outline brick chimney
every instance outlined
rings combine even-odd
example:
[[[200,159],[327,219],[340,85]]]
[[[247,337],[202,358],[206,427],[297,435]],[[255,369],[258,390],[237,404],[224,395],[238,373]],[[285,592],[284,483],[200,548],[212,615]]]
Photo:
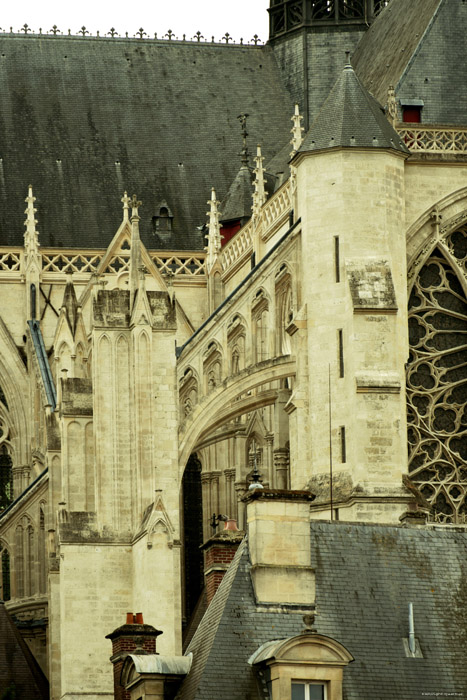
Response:
[[[245,533],[238,530],[235,520],[231,519],[226,521],[224,530],[216,534],[207,540],[202,546],[204,553],[204,571],[206,590],[207,604],[209,605],[217,590],[230,564],[233,559],[237,549],[243,538]]]
[[[112,656],[109,658],[113,665],[114,681],[114,696],[115,700],[130,700],[130,693],[126,691],[120,682],[122,668],[125,660],[128,655],[134,653],[139,655],[144,654],[156,654],[156,637],[163,633],[152,626],[144,623],[142,613],[127,613],[126,623],[116,629],[105,638],[112,640]]]

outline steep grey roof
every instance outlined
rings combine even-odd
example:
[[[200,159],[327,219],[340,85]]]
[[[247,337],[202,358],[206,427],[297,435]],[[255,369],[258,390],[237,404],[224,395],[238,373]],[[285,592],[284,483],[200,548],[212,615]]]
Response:
[[[344,645],[356,660],[344,670],[343,700],[393,700],[397,697],[406,700],[419,700],[421,693],[459,693],[467,689],[467,667],[464,659],[467,642],[467,530],[441,527],[416,529],[391,526],[317,521],[311,523],[311,561],[316,573],[316,627],[318,633],[331,637]],[[220,696],[233,700],[259,700],[262,696],[247,660],[263,643],[300,634],[303,629],[302,615],[284,607],[282,612],[271,612],[267,606],[256,605],[249,572],[250,566],[247,544],[244,540],[188,649],[194,655],[192,669],[179,691],[178,700],[217,700]],[[408,602],[414,605],[415,633],[424,658],[409,658],[405,653],[403,639],[408,637]]]
[[[312,524],[312,564],[316,569],[316,625],[318,632],[334,637],[349,650],[356,660],[344,672],[344,700],[361,700],[365,698],[419,700],[422,693],[442,692],[446,694],[465,691],[467,687],[467,666],[465,662],[465,649],[467,645],[467,532],[444,528],[425,529],[318,522]],[[423,653],[423,658],[407,658],[403,648],[403,639],[408,637],[408,602],[414,605],[415,634]]]
[[[222,697],[232,700],[255,700],[258,696],[255,676],[247,660],[260,645],[272,639],[283,638],[300,633],[303,627],[302,614],[292,613],[281,615],[267,611],[257,612],[249,571],[250,567],[249,555],[246,540],[244,540],[238,550],[187,651],[193,653],[193,663],[191,671],[183,683],[177,696],[177,700],[217,700]]]
[[[2,694],[10,689],[11,693],[9,697],[24,698],[30,700],[47,700],[49,696],[49,684],[20,633],[14,624],[2,601],[0,601],[0,690]]]
[[[398,99],[408,102],[414,99],[422,100],[424,104],[421,116],[422,122],[434,124],[461,125],[465,126],[467,122],[467,73],[465,65],[465,57],[467,26],[467,4],[463,2],[454,2],[447,0],[442,0],[434,17],[409,63],[396,86],[396,95]]]
[[[114,38],[0,35],[0,245],[23,244],[24,201],[29,183],[34,186],[41,246],[107,247],[122,219],[121,198],[124,190],[136,192],[143,205],[140,209],[142,241],[150,248],[203,249],[205,242],[196,227],[206,223],[206,203],[213,185],[222,200],[240,167],[241,134],[237,116],[242,111],[250,114],[248,125],[251,143],[262,143],[264,156],[270,158],[287,137],[293,105],[283,86],[271,47]],[[153,235],[152,218],[163,199],[173,213],[173,236],[167,240]]]
[[[438,8],[442,0],[393,0],[380,14],[364,35],[352,57],[352,64],[362,81],[380,103],[385,106],[389,85],[397,86],[404,72],[423,41]],[[431,61],[424,66],[431,73],[437,61],[443,60],[442,53],[431,57]],[[462,41],[456,47],[458,58]],[[448,78],[449,89],[453,88],[452,81]],[[454,3],[450,3],[450,12],[454,9]],[[444,49],[449,49],[447,44]]]
[[[324,149],[331,147],[365,147],[392,148],[408,154],[407,149],[396,132],[386,118],[383,109],[365,88],[356,75],[351,65],[346,65],[306,136],[298,152],[305,152]]]

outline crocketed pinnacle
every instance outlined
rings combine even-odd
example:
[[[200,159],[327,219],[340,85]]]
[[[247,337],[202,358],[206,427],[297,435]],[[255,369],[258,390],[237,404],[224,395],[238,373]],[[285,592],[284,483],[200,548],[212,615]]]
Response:
[[[24,234],[24,242],[26,254],[37,252],[39,246],[38,239],[38,232],[36,228],[37,221],[35,218],[35,214],[37,210],[34,206],[36,198],[33,194],[32,185],[29,185],[28,190],[28,195],[25,200],[27,207],[24,213],[26,214],[26,219],[24,223],[26,230]]]
[[[259,216],[262,205],[266,202],[265,178],[263,164],[264,158],[261,153],[261,147],[258,143],[257,152],[254,160],[256,166],[254,170],[255,178],[254,182],[253,205],[252,207],[253,217]]]
[[[221,243],[222,237],[220,233],[220,228],[219,217],[220,213],[218,209],[219,201],[217,201],[215,189],[212,188],[210,201],[209,199],[208,203],[211,207],[207,213],[208,219],[208,233],[206,237],[208,244],[205,249],[207,253],[206,264],[208,273],[210,272],[216,261],[221,250]]]

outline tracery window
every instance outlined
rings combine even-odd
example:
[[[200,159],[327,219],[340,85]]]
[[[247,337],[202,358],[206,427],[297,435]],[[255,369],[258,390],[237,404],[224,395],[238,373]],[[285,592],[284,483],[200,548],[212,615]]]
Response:
[[[409,331],[410,355],[407,378],[409,465],[409,475],[432,506],[434,521],[444,523],[467,523],[467,301],[465,291],[465,277],[467,261],[467,225],[450,234],[447,240],[446,257],[439,247],[434,250],[421,269],[415,281],[409,301]],[[452,266],[448,261],[451,255],[453,259]]]

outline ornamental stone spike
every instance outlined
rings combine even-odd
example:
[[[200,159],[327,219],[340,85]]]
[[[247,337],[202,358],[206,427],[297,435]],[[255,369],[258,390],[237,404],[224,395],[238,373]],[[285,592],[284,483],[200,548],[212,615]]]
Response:
[[[292,157],[296,154],[300,147],[303,141],[303,134],[304,128],[300,125],[303,118],[299,111],[299,107],[298,103],[295,103],[294,115],[291,118],[293,125],[291,131],[292,135],[292,139],[290,143],[293,149],[290,154],[290,157]]]
[[[137,291],[139,287],[140,277],[139,271],[141,267],[141,256],[139,228],[139,224],[140,218],[138,212],[139,206],[141,206],[141,201],[138,201],[137,196],[134,194],[131,200],[132,211],[131,220],[131,240],[130,263],[129,275],[130,289],[130,310],[132,309]]]
[[[122,196],[121,201],[123,204],[123,221],[128,221],[129,219],[129,204],[131,200],[130,199],[127,194],[127,191],[125,191],[123,197]]]
[[[26,230],[24,236],[24,242],[26,255],[37,253],[39,247],[38,238],[38,232],[36,228],[37,220],[35,217],[37,210],[34,206],[36,199],[33,195],[32,185],[29,185],[28,190],[28,195],[24,201],[27,203],[27,207],[24,212],[26,215],[26,219],[24,223]]]
[[[205,237],[209,243],[205,249],[207,253],[206,266],[208,273],[210,272],[216,261],[221,250],[221,242],[223,237],[220,233],[220,224],[219,219],[220,213],[218,209],[219,202],[216,197],[216,193],[214,188],[211,189],[211,199],[207,202],[210,206],[210,210],[207,212],[208,220],[208,233]]]
[[[263,165],[264,158],[261,153],[261,147],[258,143],[257,148],[257,153],[254,159],[256,166],[254,170],[255,175],[252,212],[253,210],[253,219],[259,215],[262,205],[265,203],[266,199],[265,181]]]

